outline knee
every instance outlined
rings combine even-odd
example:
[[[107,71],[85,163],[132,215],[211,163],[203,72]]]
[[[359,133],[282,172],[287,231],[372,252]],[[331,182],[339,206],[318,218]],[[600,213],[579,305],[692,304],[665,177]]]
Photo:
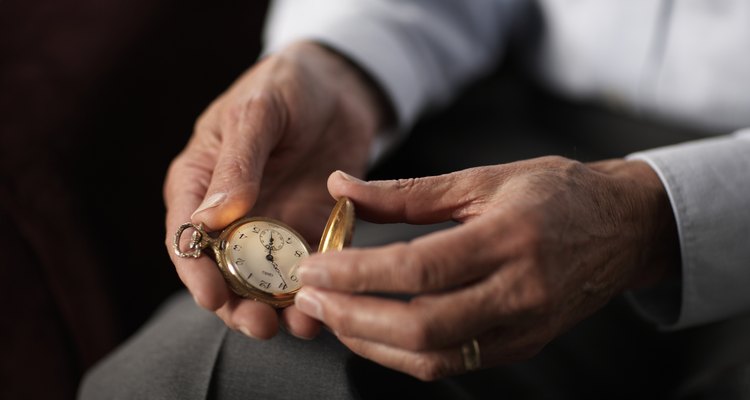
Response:
[[[190,398],[203,398],[207,392],[214,363],[226,330],[225,326],[212,314],[198,308],[188,294],[182,294],[174,297],[137,333],[86,373],[79,388],[79,398],[83,400],[91,399]]]

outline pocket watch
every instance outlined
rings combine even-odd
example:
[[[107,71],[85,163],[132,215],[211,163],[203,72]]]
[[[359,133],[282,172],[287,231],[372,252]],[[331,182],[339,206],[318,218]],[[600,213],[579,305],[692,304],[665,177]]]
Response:
[[[302,286],[296,274],[300,261],[311,254],[311,248],[302,236],[292,228],[284,223],[270,218],[260,217],[249,217],[237,220],[224,229],[214,239],[206,232],[201,224],[197,225],[190,222],[181,225],[174,236],[173,247],[176,255],[185,258],[199,258],[205,249],[210,248],[218,267],[231,289],[240,296],[263,302],[278,308],[289,306],[294,302],[294,297]],[[341,198],[331,212],[320,241],[318,252],[338,251],[350,244],[354,222],[354,205],[348,198]],[[186,229],[194,229],[189,244],[189,250],[185,252],[180,249],[181,238]]]

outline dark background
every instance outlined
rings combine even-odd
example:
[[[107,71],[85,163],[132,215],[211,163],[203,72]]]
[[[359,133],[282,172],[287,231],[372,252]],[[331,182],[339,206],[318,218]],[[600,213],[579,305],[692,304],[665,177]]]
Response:
[[[265,13],[265,2],[250,1],[144,0],[0,0],[0,250],[3,254],[0,270],[0,399],[43,399],[72,398],[83,370],[135,330],[167,295],[181,287],[164,248],[164,208],[160,192],[167,165],[185,144],[199,113],[256,59],[259,49],[261,22]]]

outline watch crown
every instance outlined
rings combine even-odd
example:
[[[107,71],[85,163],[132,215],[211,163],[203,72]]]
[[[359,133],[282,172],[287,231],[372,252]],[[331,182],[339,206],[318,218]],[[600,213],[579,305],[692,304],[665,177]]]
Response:
[[[191,240],[189,244],[189,249],[194,250],[199,247],[202,240],[202,234],[197,230],[193,232],[191,236]]]

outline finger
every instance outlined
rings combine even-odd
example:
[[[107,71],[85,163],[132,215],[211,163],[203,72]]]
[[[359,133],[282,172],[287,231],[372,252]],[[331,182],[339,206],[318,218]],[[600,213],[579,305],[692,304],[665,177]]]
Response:
[[[383,223],[403,222],[417,224],[435,223],[450,220],[464,221],[479,212],[484,202],[478,201],[494,192],[509,176],[503,168],[491,168],[480,167],[438,176],[393,180],[364,182],[340,171],[335,172],[329,176],[328,185],[329,192],[336,198],[348,197],[356,204],[358,217],[374,222]]]
[[[414,352],[382,344],[361,339],[343,336],[338,336],[341,342],[356,354],[389,368],[411,375],[423,381],[430,381],[464,372],[463,362],[460,349],[449,349],[425,352]]]
[[[294,336],[306,340],[311,340],[319,335],[321,328],[321,323],[298,310],[294,305],[293,305],[284,309],[281,314],[281,322],[287,331]]]
[[[360,338],[409,350],[417,351],[441,348],[458,342],[467,337],[472,337],[494,325],[505,322],[496,315],[497,302],[492,301],[493,292],[486,287],[470,288],[445,294],[420,296],[408,302],[369,296],[343,294],[338,292],[320,290],[305,286],[297,295],[295,304],[299,310],[323,322],[339,335]]]
[[[514,234],[502,218],[498,217],[485,221],[474,220],[462,225],[430,234],[409,242],[368,249],[347,249],[341,252],[316,254],[301,261],[298,273],[302,281],[307,285],[344,291],[367,292],[421,293],[452,288],[474,281],[491,273],[501,266],[512,252],[509,247],[515,242],[505,238]]]
[[[189,258],[181,258],[176,256],[173,247],[173,239],[176,231],[180,225],[190,220],[190,216],[202,199],[202,194],[205,190],[201,183],[201,176],[206,174],[205,169],[197,168],[195,163],[189,161],[189,156],[180,156],[174,161],[169,170],[166,181],[164,194],[167,209],[166,224],[167,237],[165,241],[169,253],[179,277],[194,297],[196,302],[202,307],[214,311],[220,307],[230,299],[229,291],[225,282],[214,262],[205,256],[197,259]]]
[[[510,330],[504,327],[498,327],[474,338],[477,342],[478,352],[469,352],[465,356],[462,347],[473,347],[472,338],[465,339],[461,344],[438,350],[415,352],[358,338],[343,336],[338,336],[340,341],[355,353],[386,367],[400,371],[425,381],[430,381],[453,375],[468,372],[477,364],[479,368],[484,368],[523,361],[532,357],[540,351],[546,343],[543,338],[531,331],[527,334],[522,334],[517,330]]]
[[[221,149],[203,201],[192,216],[193,223],[203,223],[211,229],[218,229],[247,214],[257,199],[264,168],[270,152],[280,137],[282,129],[281,107],[269,96],[256,96],[240,103],[230,106],[218,124],[222,132],[222,140]]]
[[[242,298],[234,294],[232,299],[219,309],[216,313],[225,323],[229,327],[240,331],[247,336],[255,339],[259,339],[263,340],[272,338],[278,331],[278,317],[276,311],[270,306],[264,303]]]

